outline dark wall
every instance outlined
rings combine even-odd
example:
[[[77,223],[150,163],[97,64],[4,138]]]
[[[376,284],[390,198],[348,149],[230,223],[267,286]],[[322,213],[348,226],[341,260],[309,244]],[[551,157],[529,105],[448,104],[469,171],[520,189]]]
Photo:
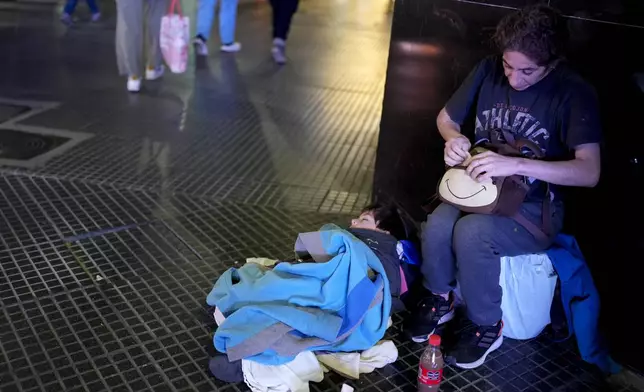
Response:
[[[544,0],[544,2],[560,10],[565,15],[579,18],[638,26],[644,26],[644,3],[639,0]],[[538,2],[535,0],[472,0],[471,3],[476,3],[508,7],[519,7]]]
[[[580,1],[552,0],[566,14],[576,16],[567,20],[572,39],[569,62],[597,88],[600,99],[605,139],[602,156],[603,161],[602,180],[595,189],[572,189],[567,208],[566,231],[576,235],[587,258],[602,297],[602,327],[617,358],[644,371],[644,340],[639,338],[639,313],[644,297],[644,170],[642,164],[644,157],[644,95],[637,82],[639,72],[644,73],[644,28],[622,24],[636,24],[639,19],[644,26],[640,2],[594,2],[591,8]],[[435,187],[443,171],[443,143],[435,124],[436,116],[449,97],[477,61],[493,50],[489,42],[496,23],[512,9],[479,3],[447,0],[396,0],[374,186],[375,198],[395,198],[418,220],[425,219],[420,203],[435,192]],[[509,6],[522,6],[529,2],[517,0],[491,0],[485,3]],[[611,21],[606,23],[582,18]]]

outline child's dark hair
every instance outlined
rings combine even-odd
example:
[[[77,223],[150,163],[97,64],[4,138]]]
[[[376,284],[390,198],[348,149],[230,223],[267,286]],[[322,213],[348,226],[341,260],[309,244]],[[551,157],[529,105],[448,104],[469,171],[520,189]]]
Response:
[[[398,240],[402,240],[407,239],[408,235],[400,211],[392,204],[382,204],[377,203],[366,206],[362,211],[362,213],[368,212],[372,213],[379,229],[387,231]]]

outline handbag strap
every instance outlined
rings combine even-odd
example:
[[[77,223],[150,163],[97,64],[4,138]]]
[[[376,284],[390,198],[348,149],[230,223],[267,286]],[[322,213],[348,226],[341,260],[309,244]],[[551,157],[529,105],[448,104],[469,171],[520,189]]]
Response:
[[[181,4],[180,0],[172,0],[169,8],[168,14],[171,15],[175,13],[175,8],[178,8],[178,12],[176,13],[180,16],[183,16],[182,11]]]
[[[543,244],[551,244],[554,234],[552,231],[552,202],[550,194],[551,192],[549,183],[546,183],[546,194],[542,204],[542,218],[541,227],[531,222],[519,212],[512,217],[516,222],[520,224],[532,234],[537,240]]]
[[[530,157],[534,159],[540,159],[544,158],[543,150],[534,142],[526,138],[517,138],[509,131],[501,129],[495,129],[488,132],[490,133],[488,141],[489,146],[497,151],[501,155]]]

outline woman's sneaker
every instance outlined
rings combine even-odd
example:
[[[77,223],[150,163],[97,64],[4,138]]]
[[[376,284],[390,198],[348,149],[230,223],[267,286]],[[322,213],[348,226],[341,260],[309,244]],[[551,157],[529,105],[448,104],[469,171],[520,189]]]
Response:
[[[147,68],[146,71],[146,80],[155,80],[160,78],[164,75],[165,67],[162,65],[157,68]]]
[[[62,15],[61,13],[60,21],[65,24],[67,25],[71,25],[73,23],[73,19],[71,15],[67,13],[63,13]]]
[[[200,56],[207,56],[208,54],[208,49],[206,40],[201,37],[202,36],[196,36],[193,41],[193,45],[195,49],[195,53]]]
[[[98,12],[91,15],[91,20],[92,22],[96,22],[100,21],[101,17],[102,16],[100,12]]]
[[[473,369],[482,365],[490,353],[496,350],[502,345],[503,340],[502,331],[504,322],[500,321],[494,326],[481,326],[475,325],[471,326],[462,332],[454,349],[449,352],[447,356],[453,359],[455,366],[465,369]]]
[[[421,343],[428,340],[429,336],[433,334],[438,326],[448,322],[453,319],[455,314],[453,301],[452,299],[446,300],[440,295],[431,294],[421,300],[416,308],[411,310],[411,315],[403,322],[403,330],[414,342]]]
[[[223,44],[220,49],[223,52],[231,53],[238,52],[241,50],[241,44],[237,42],[232,42],[234,43],[227,44]]]
[[[127,83],[127,90],[130,92],[139,92],[141,88],[141,79],[137,77],[129,77]]]
[[[287,60],[285,52],[286,48],[286,43],[283,39],[275,38],[273,42],[273,46],[271,52],[272,56],[274,60],[277,64],[281,65],[286,64]]]

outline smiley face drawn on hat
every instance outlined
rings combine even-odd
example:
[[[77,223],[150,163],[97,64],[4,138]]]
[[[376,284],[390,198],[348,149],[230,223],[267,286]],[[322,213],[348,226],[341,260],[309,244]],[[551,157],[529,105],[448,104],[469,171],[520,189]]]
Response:
[[[448,202],[466,207],[484,207],[492,204],[496,200],[498,193],[497,187],[491,180],[481,183],[476,181],[466,174],[465,169],[471,160],[470,156],[461,166],[449,168],[441,180],[439,187],[439,193],[442,198]]]

